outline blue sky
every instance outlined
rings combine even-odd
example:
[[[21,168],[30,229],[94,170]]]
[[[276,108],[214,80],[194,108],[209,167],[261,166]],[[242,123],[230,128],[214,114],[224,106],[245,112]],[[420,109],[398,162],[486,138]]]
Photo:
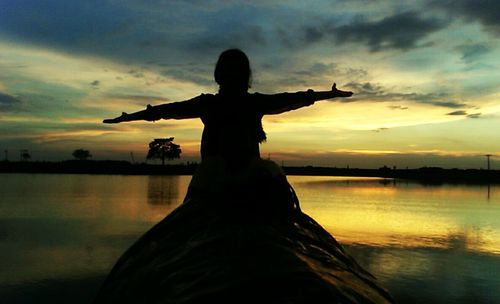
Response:
[[[90,150],[95,159],[130,159],[130,151],[141,161],[146,154],[148,142],[157,137],[174,137],[184,151],[182,161],[197,161],[202,125],[198,120],[147,122],[137,122],[115,125],[103,125],[102,119],[142,109],[146,105],[189,99],[204,92],[215,93],[217,88],[213,80],[213,68],[218,56],[226,48],[239,47],[249,55],[253,71],[252,91],[267,93],[312,89],[327,90],[334,81],[342,88],[355,92],[352,102],[322,101],[312,107],[263,119],[269,139],[261,148],[263,156],[285,164],[366,167],[394,166],[403,167],[435,166],[469,168],[485,167],[485,154],[500,154],[500,136],[498,131],[500,118],[500,2],[463,0],[453,1],[229,1],[42,1],[0,0],[0,149],[7,150],[11,159],[18,159],[18,150],[28,149],[35,160],[69,159],[73,150],[80,148]]]

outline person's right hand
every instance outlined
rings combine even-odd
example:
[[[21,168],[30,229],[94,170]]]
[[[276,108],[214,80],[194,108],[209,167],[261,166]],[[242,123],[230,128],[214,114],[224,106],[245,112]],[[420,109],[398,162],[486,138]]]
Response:
[[[104,118],[103,123],[111,124],[114,123],[118,123],[126,121],[126,118],[128,114],[124,112],[122,112],[122,115],[118,117],[110,119],[105,119]]]

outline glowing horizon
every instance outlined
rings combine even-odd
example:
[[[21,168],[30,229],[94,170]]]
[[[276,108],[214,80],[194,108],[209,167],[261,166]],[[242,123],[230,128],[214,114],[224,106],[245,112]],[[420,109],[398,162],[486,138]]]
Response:
[[[356,1],[316,2],[315,7],[304,7],[299,2],[274,1],[256,4],[233,2],[140,4],[135,2],[107,3],[95,8],[76,1],[67,7],[54,0],[50,6],[27,0],[22,6],[4,2],[0,11],[0,126],[0,147],[15,159],[17,151],[28,148],[34,160],[58,160],[71,158],[71,151],[80,148],[90,150],[95,159],[128,159],[131,151],[139,161],[146,155],[148,142],[157,137],[173,137],[183,150],[181,161],[197,161],[202,125],[199,120],[144,122],[104,125],[102,119],[143,109],[146,105],[185,100],[203,93],[216,93],[217,88],[212,78],[213,67],[219,53],[228,47],[239,47],[249,55],[253,71],[252,92],[272,93],[285,91],[328,90],[335,81],[340,89],[352,90],[355,94],[351,100],[320,101],[314,106],[275,116],[266,116],[263,122],[269,141],[261,146],[262,157],[294,165],[325,165],[375,168],[385,165],[402,167],[436,166],[466,168],[485,167],[484,154],[500,155],[500,91],[499,52],[500,24],[498,20],[490,20],[484,10],[464,10],[470,1],[461,0],[451,9],[434,2],[418,1],[403,9],[394,1],[383,1],[377,6]],[[492,168],[499,168],[497,158],[492,156]],[[447,22],[449,14],[455,14],[456,21]]]

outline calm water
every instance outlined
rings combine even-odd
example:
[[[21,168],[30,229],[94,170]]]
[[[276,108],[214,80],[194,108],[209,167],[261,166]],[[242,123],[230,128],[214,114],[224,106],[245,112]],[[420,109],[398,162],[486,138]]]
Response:
[[[306,177],[290,176],[289,180],[298,194],[303,210],[314,218],[336,237],[357,260],[380,280],[401,303],[500,303],[500,186],[454,185],[426,186],[408,182],[368,178]],[[0,303],[89,303],[105,276],[119,256],[138,237],[175,208],[182,200],[190,180],[190,176],[121,176],[0,174]]]

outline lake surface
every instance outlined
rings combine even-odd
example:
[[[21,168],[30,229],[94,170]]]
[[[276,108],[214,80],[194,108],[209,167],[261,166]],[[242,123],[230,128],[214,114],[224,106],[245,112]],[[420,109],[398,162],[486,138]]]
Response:
[[[404,181],[372,178],[288,176],[299,198],[303,211],[315,219],[337,239],[356,260],[378,278],[400,303],[500,303],[500,185],[423,185]],[[42,174],[0,174],[0,303],[89,303],[106,275],[118,258],[136,239],[164,217],[183,201],[191,176],[54,175]]]

